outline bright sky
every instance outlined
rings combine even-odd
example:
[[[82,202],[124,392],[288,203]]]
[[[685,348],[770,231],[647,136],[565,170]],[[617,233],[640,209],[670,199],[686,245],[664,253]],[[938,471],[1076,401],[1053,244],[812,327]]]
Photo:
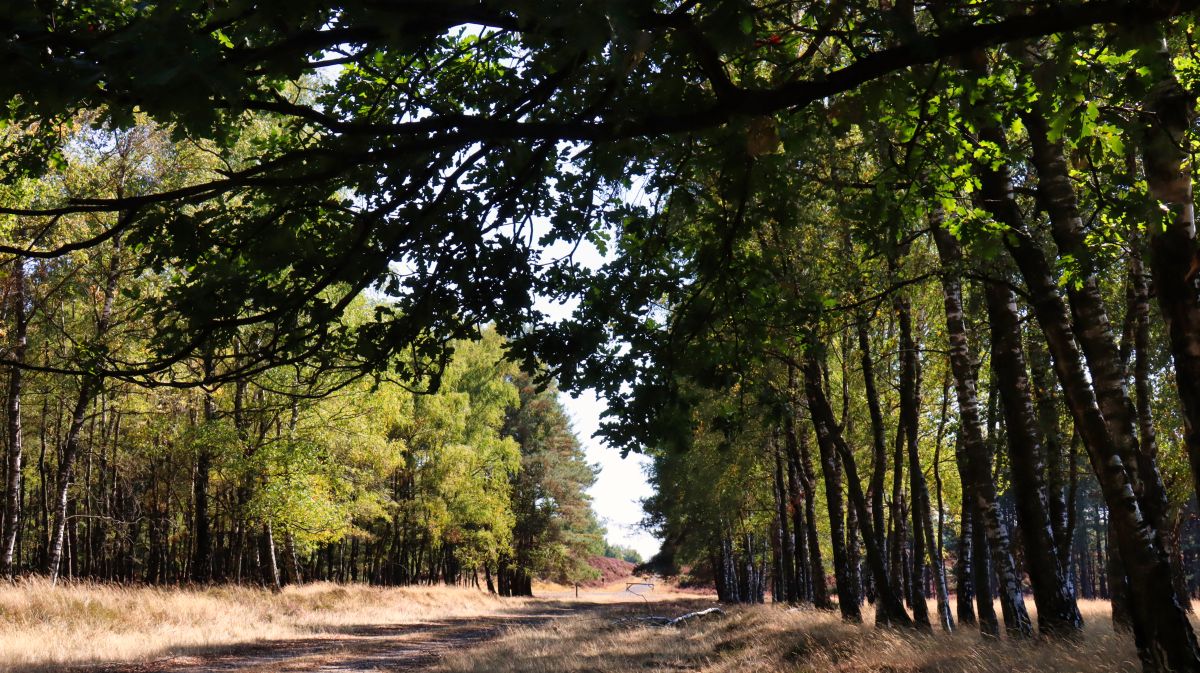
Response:
[[[598,464],[601,469],[597,482],[590,490],[593,499],[593,507],[607,528],[609,542],[636,549],[646,561],[659,549],[660,541],[638,525],[642,518],[641,499],[651,495],[653,491],[642,471],[647,459],[639,454],[631,454],[623,460],[618,451],[608,447],[592,436],[599,427],[600,415],[606,407],[591,390],[575,399],[566,394],[561,394],[561,400],[571,416],[574,430],[586,449],[589,462]]]
[[[661,541],[638,526],[643,516],[641,501],[653,493],[644,473],[647,459],[639,454],[631,454],[623,460],[618,451],[606,446],[594,434],[600,426],[600,416],[606,407],[605,401],[598,398],[594,391],[587,390],[576,399],[564,393],[559,396],[571,417],[574,431],[586,450],[588,461],[601,467],[596,484],[590,489],[594,509],[607,529],[609,542],[636,549],[646,561],[659,550]],[[583,266],[597,269],[605,260],[591,244],[583,241],[574,252],[574,259]],[[568,317],[575,307],[575,303],[563,304],[542,299],[537,302],[537,307],[555,321]],[[558,250],[570,249],[564,243],[542,251],[544,256],[550,257]]]

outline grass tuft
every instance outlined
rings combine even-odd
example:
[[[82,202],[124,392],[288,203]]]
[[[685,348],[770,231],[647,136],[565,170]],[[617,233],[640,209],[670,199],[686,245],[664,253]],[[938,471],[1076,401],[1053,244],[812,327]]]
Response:
[[[622,673],[629,671],[697,671],[705,673],[747,673],[751,671],[779,671],[801,673],[1132,673],[1140,669],[1130,636],[1112,632],[1107,602],[1081,601],[1087,626],[1082,638],[1068,642],[1034,639],[1029,641],[983,640],[972,626],[948,635],[939,632],[929,635],[874,628],[870,610],[863,625],[844,624],[835,612],[767,606],[727,608],[727,616],[674,628],[634,626],[616,620],[647,613],[670,615],[705,606],[699,600],[646,606],[612,606],[538,628],[516,629],[501,638],[468,651],[457,652],[448,657],[439,670],[443,673]]]

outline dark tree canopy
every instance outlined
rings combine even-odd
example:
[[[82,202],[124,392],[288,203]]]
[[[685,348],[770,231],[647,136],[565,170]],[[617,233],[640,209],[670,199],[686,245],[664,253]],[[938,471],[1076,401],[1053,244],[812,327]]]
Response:
[[[141,113],[203,147],[213,158],[180,185],[133,194],[111,192],[4,207],[32,218],[28,236],[1,249],[30,258],[55,258],[123,237],[144,266],[169,278],[162,295],[146,305],[156,327],[152,356],[132,361],[102,357],[93,368],[141,380],[172,378],[169,367],[213,342],[226,344],[239,326],[265,324],[262,336],[246,350],[278,362],[338,351],[377,365],[394,352],[408,355],[392,365],[403,379],[419,379],[444,364],[443,347],[488,321],[510,336],[542,321],[530,297],[584,294],[596,282],[568,259],[547,259],[539,244],[636,236],[648,212],[623,199],[634,179],[647,178],[654,194],[664,195],[680,167],[679,140],[704,135],[729,143],[729,129],[765,130],[759,116],[836,105],[838,97],[865,84],[907,77],[913,67],[938,62],[973,49],[1103,24],[1142,25],[1187,11],[1192,3],[1094,0],[1080,3],[897,3],[637,3],[600,1],[571,5],[519,2],[206,3],[81,2],[63,6],[14,2],[0,24],[6,65],[0,88],[10,102],[5,117],[23,130],[7,137],[6,179],[11,180],[56,158],[58,132],[81,109],[101,110],[92,123],[123,127]],[[558,365],[600,345],[596,320],[589,316],[567,338],[529,339],[519,347]],[[331,326],[353,297],[370,287],[393,299],[373,320],[348,329]],[[52,236],[57,218],[71,212],[110,213],[104,227],[85,236]]]

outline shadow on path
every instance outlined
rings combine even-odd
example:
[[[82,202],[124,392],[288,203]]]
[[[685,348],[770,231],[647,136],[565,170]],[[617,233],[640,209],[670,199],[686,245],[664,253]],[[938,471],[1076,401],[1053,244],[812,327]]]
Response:
[[[101,664],[66,669],[71,673],[388,673],[429,670],[449,651],[468,648],[499,636],[511,627],[534,627],[556,618],[585,612],[601,606],[593,603],[572,603],[555,601],[531,606],[529,610],[509,615],[441,619],[411,624],[385,625],[352,625],[325,630],[310,637],[229,645],[182,648],[172,656],[144,663]],[[46,668],[28,669],[44,673]]]

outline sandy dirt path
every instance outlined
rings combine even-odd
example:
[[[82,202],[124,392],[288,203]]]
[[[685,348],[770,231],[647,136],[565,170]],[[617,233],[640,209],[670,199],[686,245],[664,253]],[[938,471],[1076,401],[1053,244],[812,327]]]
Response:
[[[554,619],[588,610],[597,606],[589,603],[551,603],[534,607],[528,612],[514,615],[443,619],[402,625],[351,627],[319,634],[307,638],[261,642],[237,646],[199,649],[148,663],[115,665],[75,669],[76,673],[382,673],[429,671],[447,652],[471,647],[496,637],[513,627],[533,627]]]
[[[383,673],[430,671],[449,652],[466,650],[501,636],[511,628],[535,628],[561,618],[614,609],[649,613],[680,599],[680,595],[668,592],[657,594],[643,587],[635,592],[626,591],[626,582],[618,582],[610,586],[584,591],[575,599],[573,591],[540,592],[538,599],[500,614],[432,618],[418,622],[327,627],[309,636],[177,649],[173,654],[145,662],[96,664],[58,669],[55,673]],[[35,666],[24,673],[46,673],[48,668]]]

